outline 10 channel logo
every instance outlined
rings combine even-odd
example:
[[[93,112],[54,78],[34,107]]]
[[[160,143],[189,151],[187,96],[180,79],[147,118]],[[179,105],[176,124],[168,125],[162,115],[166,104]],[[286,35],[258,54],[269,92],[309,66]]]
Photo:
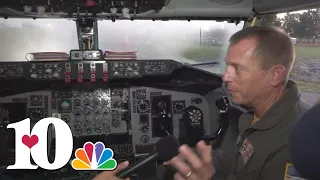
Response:
[[[71,157],[73,149],[73,139],[71,129],[63,120],[56,118],[46,118],[39,121],[35,124],[30,134],[30,120],[28,117],[27,119],[14,123],[8,125],[7,128],[11,128],[15,130],[15,164],[7,167],[7,169],[36,169],[40,167],[47,170],[56,170],[65,166],[69,161]],[[83,145],[83,148],[78,148],[75,152],[75,159],[71,162],[71,166],[76,170],[114,170],[117,166],[117,162],[113,157],[114,154],[111,148],[106,148],[102,142],[98,142],[94,144],[92,142],[88,142]],[[47,155],[47,132],[49,125],[54,125],[56,144],[55,159],[53,163],[49,163]],[[31,156],[36,165],[30,163],[30,158]]]

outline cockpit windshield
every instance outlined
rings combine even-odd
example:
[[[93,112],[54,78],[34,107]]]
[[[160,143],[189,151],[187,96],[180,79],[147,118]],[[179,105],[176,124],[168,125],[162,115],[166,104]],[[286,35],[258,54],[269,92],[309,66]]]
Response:
[[[106,51],[136,51],[138,58],[142,60],[159,59],[172,59],[184,63],[191,64],[199,68],[218,74],[222,74],[224,70],[224,57],[230,36],[243,28],[244,22],[234,23],[211,21],[162,21],[140,20],[134,21],[124,20],[114,22],[110,21],[98,21],[98,25],[99,49]],[[77,30],[75,22],[71,20],[59,19],[0,19],[1,44],[0,53],[0,61],[27,61],[26,54],[34,52],[64,52],[68,53],[73,49],[79,49],[77,37]]]

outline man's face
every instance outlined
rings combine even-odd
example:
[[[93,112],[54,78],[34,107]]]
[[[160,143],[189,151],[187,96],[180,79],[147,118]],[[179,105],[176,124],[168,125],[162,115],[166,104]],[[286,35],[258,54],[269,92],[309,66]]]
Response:
[[[233,102],[250,107],[252,107],[253,103],[257,100],[265,95],[270,87],[268,80],[268,71],[262,70],[260,61],[257,57],[253,56],[254,50],[256,44],[255,40],[253,38],[249,39],[242,40],[238,43],[230,46],[225,59],[227,66],[226,70],[223,77],[223,81],[226,83],[228,90],[232,97]]]

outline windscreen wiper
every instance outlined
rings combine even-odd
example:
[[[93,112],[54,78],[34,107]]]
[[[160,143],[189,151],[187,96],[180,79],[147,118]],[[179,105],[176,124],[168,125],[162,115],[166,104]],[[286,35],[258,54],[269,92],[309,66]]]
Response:
[[[197,66],[210,65],[214,65],[215,66],[220,64],[220,62],[207,62],[203,63],[191,64],[187,64],[190,66],[194,66],[192,67]]]

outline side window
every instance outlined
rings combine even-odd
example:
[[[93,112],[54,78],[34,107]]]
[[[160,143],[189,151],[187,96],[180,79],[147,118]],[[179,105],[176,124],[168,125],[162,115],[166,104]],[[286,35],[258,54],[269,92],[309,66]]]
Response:
[[[261,25],[271,25],[281,27],[291,36],[292,40],[295,45],[296,57],[296,61],[291,74],[290,78],[297,82],[302,93],[302,98],[307,101],[310,105],[314,105],[318,101],[320,97],[320,9],[310,9],[301,11],[272,15],[264,16],[261,21]]]

